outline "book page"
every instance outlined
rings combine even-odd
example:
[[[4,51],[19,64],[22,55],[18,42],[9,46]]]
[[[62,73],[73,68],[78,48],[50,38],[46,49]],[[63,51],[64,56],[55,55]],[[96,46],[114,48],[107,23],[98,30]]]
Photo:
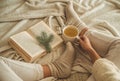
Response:
[[[37,38],[35,37],[41,36],[41,32],[46,32],[48,36],[49,35],[52,34],[54,37],[53,41],[50,43],[51,47],[53,48],[57,46],[58,45],[63,42],[62,38],[59,36],[51,29],[49,27],[45,22],[42,21],[40,22],[28,29],[28,31],[33,37],[34,35],[35,40]]]
[[[30,34],[25,31],[20,33],[19,33],[10,37],[11,40],[15,42],[13,43],[17,43],[15,44],[20,47],[23,51],[27,53],[28,56],[29,54],[29,57],[33,57],[37,55],[39,55],[45,51],[42,47],[40,47],[38,43]],[[17,49],[19,49],[18,46]]]

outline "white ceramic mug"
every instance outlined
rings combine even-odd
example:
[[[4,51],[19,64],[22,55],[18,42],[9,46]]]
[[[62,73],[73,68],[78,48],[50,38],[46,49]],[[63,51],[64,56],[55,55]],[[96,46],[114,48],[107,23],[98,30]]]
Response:
[[[79,31],[78,28],[72,25],[69,25],[63,28],[63,39],[66,41],[72,41],[79,35]]]

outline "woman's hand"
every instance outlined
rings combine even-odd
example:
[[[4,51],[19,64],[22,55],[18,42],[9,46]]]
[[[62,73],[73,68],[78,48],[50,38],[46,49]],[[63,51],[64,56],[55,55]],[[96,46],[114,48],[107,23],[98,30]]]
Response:
[[[90,41],[87,36],[83,35],[85,36],[80,36],[79,42],[82,48],[86,50],[88,53],[93,63],[98,59],[101,58],[97,52],[95,51],[90,42]]]
[[[82,48],[86,50],[87,51],[93,48],[91,45],[91,44],[87,36],[83,35],[84,36],[80,36],[79,42]]]

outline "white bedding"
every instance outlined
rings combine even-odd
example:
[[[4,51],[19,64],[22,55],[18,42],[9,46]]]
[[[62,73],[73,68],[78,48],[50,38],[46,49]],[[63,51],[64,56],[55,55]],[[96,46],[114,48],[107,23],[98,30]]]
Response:
[[[7,41],[10,36],[19,32],[23,31],[27,29],[31,26],[41,21],[42,20],[46,22],[50,27],[52,29],[57,33],[59,32],[58,30],[60,26],[61,28],[68,24],[72,24],[73,23],[69,20],[71,19],[72,21],[72,17],[68,18],[66,16],[72,13],[74,13],[78,15],[77,18],[80,18],[86,25],[87,26],[103,33],[108,34],[119,37],[120,35],[120,0],[73,0],[72,2],[68,2],[72,0],[1,0],[0,3],[0,55],[5,57],[22,61],[24,60],[9,46]],[[62,81],[64,80],[67,81],[82,81],[81,77],[88,78],[88,76],[91,71],[92,64],[87,56],[84,56],[79,54],[77,57],[73,67],[72,76],[67,79],[63,79]],[[53,61],[61,55],[64,50],[64,46],[62,46],[57,49],[52,51],[52,53],[47,55],[44,57],[40,59],[38,59],[33,63],[47,63],[51,61]],[[41,80],[42,81],[52,81],[56,80],[61,81],[61,79],[57,79],[53,77],[52,77]],[[73,7],[75,11],[75,12],[68,10],[72,7]],[[80,60],[77,60],[81,58],[84,61]],[[87,81],[93,81],[89,79],[88,79]]]

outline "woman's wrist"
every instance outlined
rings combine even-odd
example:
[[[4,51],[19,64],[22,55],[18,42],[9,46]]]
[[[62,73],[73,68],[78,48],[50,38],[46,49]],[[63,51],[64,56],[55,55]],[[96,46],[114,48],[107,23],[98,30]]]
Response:
[[[95,52],[96,51],[92,48],[90,48],[86,50],[89,54],[94,54]]]
[[[90,48],[85,51],[87,51],[89,55],[92,60],[93,64],[97,59],[101,58],[97,52],[96,52],[94,48]]]
[[[92,51],[95,49],[91,47],[87,48],[86,49],[87,52]]]

